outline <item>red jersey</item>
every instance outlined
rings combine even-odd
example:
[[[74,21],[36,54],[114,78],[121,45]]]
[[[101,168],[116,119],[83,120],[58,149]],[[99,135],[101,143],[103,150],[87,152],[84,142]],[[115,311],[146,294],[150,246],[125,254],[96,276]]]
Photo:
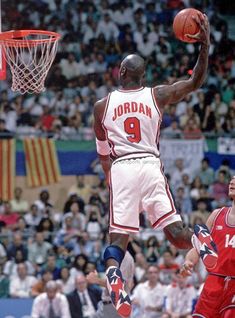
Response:
[[[218,274],[226,276],[235,276],[235,225],[230,225],[228,221],[228,217],[231,210],[232,209],[228,207],[224,207],[220,209],[220,210],[214,220],[211,231],[211,234],[215,243],[216,243],[218,250],[218,260],[216,268],[211,272]]]

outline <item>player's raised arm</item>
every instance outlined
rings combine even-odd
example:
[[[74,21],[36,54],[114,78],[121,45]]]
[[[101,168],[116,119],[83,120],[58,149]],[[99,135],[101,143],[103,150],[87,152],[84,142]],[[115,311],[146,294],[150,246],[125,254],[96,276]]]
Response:
[[[166,104],[175,103],[179,101],[183,98],[189,93],[199,88],[203,83],[205,79],[207,73],[208,61],[208,57],[210,41],[210,32],[209,23],[208,19],[206,15],[199,15],[194,18],[200,29],[198,33],[194,35],[187,35],[187,36],[195,39],[202,44],[201,46],[199,55],[191,77],[187,80],[179,81],[171,85],[163,85],[154,87],[154,92],[159,106],[160,108],[165,106]]]
[[[110,154],[110,149],[108,141],[104,130],[102,124],[102,120],[105,109],[107,98],[104,98],[104,99],[97,101],[94,106],[94,112],[93,110],[94,120],[94,129],[96,137],[96,146],[98,155],[103,169],[106,177],[106,181],[108,184],[109,177],[109,173],[111,165]]]

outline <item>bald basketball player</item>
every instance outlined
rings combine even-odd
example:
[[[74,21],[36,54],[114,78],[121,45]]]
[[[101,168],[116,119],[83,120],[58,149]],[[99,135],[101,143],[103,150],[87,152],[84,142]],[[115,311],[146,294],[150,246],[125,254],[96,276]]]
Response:
[[[96,136],[97,151],[110,188],[110,236],[111,244],[106,249],[104,255],[106,266],[107,286],[112,302],[120,316],[129,317],[131,310],[131,301],[124,288],[124,281],[119,267],[124,257],[128,241],[129,233],[139,231],[139,215],[140,211],[146,211],[153,228],[162,228],[167,238],[178,248],[185,249],[192,247],[192,237],[199,251],[202,245],[208,252],[203,254],[203,260],[210,263],[209,267],[215,264],[217,258],[208,229],[203,227],[196,227],[194,236],[189,229],[184,227],[180,215],[176,211],[167,181],[164,175],[158,147],[161,121],[165,105],[178,102],[188,94],[201,86],[205,78],[207,70],[210,37],[209,28],[209,23],[206,16],[196,16],[195,20],[200,28],[200,32],[192,37],[197,39],[201,43],[201,47],[197,62],[191,76],[188,80],[179,81],[171,85],[163,85],[150,88],[142,85],[145,74],[145,61],[139,56],[135,54],[129,55],[122,61],[119,72],[119,77],[121,88],[112,92],[106,97],[96,102],[94,108],[94,128]]]

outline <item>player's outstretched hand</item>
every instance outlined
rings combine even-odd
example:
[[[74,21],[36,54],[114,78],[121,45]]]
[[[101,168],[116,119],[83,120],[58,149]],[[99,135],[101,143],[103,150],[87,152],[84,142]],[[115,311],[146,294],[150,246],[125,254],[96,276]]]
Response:
[[[182,266],[180,270],[180,275],[184,277],[186,277],[192,275],[194,265],[191,261],[187,260],[186,260]]]
[[[186,36],[190,38],[195,39],[199,42],[201,42],[201,43],[209,46],[210,42],[210,27],[207,15],[203,14],[204,15],[198,15],[193,17],[193,18],[198,25],[200,29],[198,33],[193,35],[187,34]]]

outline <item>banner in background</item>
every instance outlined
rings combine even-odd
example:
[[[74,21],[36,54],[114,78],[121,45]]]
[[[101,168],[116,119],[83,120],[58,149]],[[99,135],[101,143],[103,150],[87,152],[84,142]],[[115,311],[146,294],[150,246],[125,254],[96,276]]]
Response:
[[[14,195],[15,179],[15,140],[13,139],[4,139],[0,140],[0,197],[3,201],[7,201],[13,199]]]
[[[55,183],[59,182],[60,176],[60,171],[58,162],[57,153],[55,147],[54,140],[46,138],[25,138],[24,141],[24,146],[26,166],[26,171],[27,183],[29,187],[37,187]]]
[[[218,137],[218,153],[221,154],[235,154],[235,138],[224,137],[220,137],[219,139]]]
[[[164,171],[171,174],[174,169],[174,164],[176,159],[184,159],[184,167],[190,171],[194,172],[200,168],[201,161],[204,156],[204,142],[202,139],[196,140],[178,140],[162,139],[160,142],[160,151],[161,159],[163,163],[164,167]]]

